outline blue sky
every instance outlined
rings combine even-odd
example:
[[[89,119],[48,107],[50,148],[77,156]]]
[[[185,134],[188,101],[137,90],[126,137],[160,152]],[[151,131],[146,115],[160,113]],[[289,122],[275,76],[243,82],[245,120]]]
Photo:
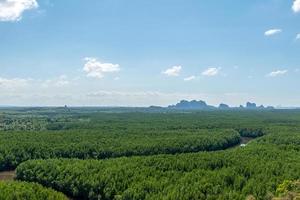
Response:
[[[182,99],[202,99],[213,105],[223,102],[234,106],[250,101],[268,105],[300,106],[300,15],[300,0],[253,0],[249,1],[227,0],[212,1],[204,0],[85,0],[62,1],[58,0],[0,0],[0,105],[59,105],[140,106],[173,104]]]

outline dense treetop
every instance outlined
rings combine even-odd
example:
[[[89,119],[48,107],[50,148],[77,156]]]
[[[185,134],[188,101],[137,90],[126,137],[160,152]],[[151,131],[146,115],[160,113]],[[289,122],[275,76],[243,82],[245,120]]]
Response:
[[[46,160],[28,161],[20,165],[17,169],[17,177],[21,180],[37,182],[82,199],[120,199],[180,199],[184,200],[199,199],[239,199],[244,200],[247,196],[252,195],[256,198],[263,200],[268,199],[276,194],[276,190],[279,184],[286,180],[297,180],[300,176],[300,160],[299,151],[293,150],[287,151],[279,148],[275,145],[263,145],[252,143],[246,147],[212,153],[196,153],[172,155],[164,155],[144,157],[138,157],[111,159],[103,161],[89,160]]]
[[[0,181],[0,199],[3,200],[67,200],[67,197],[61,193],[55,191],[51,189],[45,188],[40,185],[35,183],[31,183],[12,181],[6,182]]]

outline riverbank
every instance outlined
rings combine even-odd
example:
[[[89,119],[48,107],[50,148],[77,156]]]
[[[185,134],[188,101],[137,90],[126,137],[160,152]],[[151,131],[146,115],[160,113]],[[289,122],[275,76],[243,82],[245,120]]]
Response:
[[[13,180],[16,176],[16,172],[14,171],[3,171],[5,172],[0,172],[0,181],[6,181]]]

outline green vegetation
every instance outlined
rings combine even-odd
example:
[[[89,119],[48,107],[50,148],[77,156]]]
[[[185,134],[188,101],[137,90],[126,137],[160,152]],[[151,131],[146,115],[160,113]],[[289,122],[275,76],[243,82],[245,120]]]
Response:
[[[278,147],[288,150],[290,149],[294,149],[300,151],[300,131],[291,129],[292,130],[277,130],[276,133],[274,129],[274,132],[277,134],[270,134],[260,138],[256,140],[257,143],[264,144],[270,144],[268,143],[274,144]]]
[[[263,145],[252,144],[247,147],[211,153],[196,153],[190,154],[168,155],[112,159],[103,161],[89,160],[45,160],[29,161],[22,164],[17,168],[17,179],[38,182],[46,186],[52,187],[67,194],[84,199],[96,199],[100,197],[104,199],[179,199],[183,200],[200,199],[244,199],[249,195],[253,195],[255,198],[264,200],[272,197],[271,193],[275,194],[277,185],[287,179],[294,180],[300,177],[300,155],[298,151],[286,151],[279,149],[274,145],[263,146]]]
[[[65,196],[61,193],[54,191],[55,190],[45,188],[38,184],[34,183],[29,183],[13,181],[5,182],[0,181],[0,200],[67,200],[67,197]]]
[[[247,199],[270,200],[278,196],[282,199],[291,194],[290,185],[300,178],[300,110],[226,111],[205,111],[197,112],[165,111],[161,112],[144,109],[76,108],[46,108],[26,109],[19,109],[0,111],[0,118],[18,119],[23,121],[30,120],[36,129],[28,125],[21,130],[16,122],[15,128],[0,131],[0,171],[17,168],[17,180],[35,182],[54,189],[79,199],[128,200],[151,200],[158,199],[175,200],[212,199],[229,200],[233,199],[242,200]],[[239,146],[240,141],[247,142],[250,137],[251,141],[244,147]]]
[[[30,159],[63,158],[78,158],[85,159],[90,158],[101,159],[114,157],[138,155],[149,155],[166,153],[171,154],[188,152],[209,151],[225,149],[239,143],[240,137],[236,131],[232,130],[196,130],[191,132],[182,130],[166,131],[150,131],[142,133],[131,132],[119,133],[116,131],[107,133],[99,131],[86,130],[77,131],[46,132],[24,132],[0,133],[0,170],[6,170],[13,169],[22,162]]]
[[[15,131],[34,130],[40,130],[44,129],[46,122],[36,116],[33,117],[29,115],[28,117],[27,115],[21,116],[15,116],[3,115],[4,114],[0,115],[0,131]]]
[[[258,129],[246,128],[242,128],[237,130],[240,134],[241,136],[246,137],[254,137],[252,138],[260,137],[264,135],[264,133],[262,129]]]
[[[300,181],[294,181],[286,180],[281,184],[279,185],[276,191],[277,196],[281,197],[275,199],[282,200],[290,199],[293,200],[299,200],[300,198]]]

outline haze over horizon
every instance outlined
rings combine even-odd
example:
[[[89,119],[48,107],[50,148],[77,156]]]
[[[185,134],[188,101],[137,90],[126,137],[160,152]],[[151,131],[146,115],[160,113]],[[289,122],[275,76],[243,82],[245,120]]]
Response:
[[[54,0],[0,0],[0,105],[19,106],[59,106],[63,105],[78,106],[148,106],[152,105],[165,106],[173,104],[181,100],[203,100],[212,105],[223,103],[236,107],[249,101],[264,105],[300,107],[300,22],[300,0],[256,0],[236,3],[236,1],[211,1],[155,0],[149,1],[131,0],[127,1],[115,0],[64,1]]]

